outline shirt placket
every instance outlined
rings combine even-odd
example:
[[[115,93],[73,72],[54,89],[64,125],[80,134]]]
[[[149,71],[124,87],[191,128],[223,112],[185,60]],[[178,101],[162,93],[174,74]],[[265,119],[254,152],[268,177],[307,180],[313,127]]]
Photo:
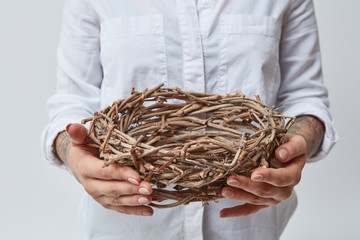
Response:
[[[182,42],[183,62],[183,76],[184,90],[188,91],[205,92],[205,75],[204,58],[201,35],[200,27],[197,8],[195,0],[177,0],[177,9],[179,28]],[[184,230],[184,240],[202,240],[203,238],[202,228],[203,216],[203,210],[202,203],[192,203],[184,207],[184,220],[183,224]]]
[[[198,14],[197,8],[195,0],[177,0],[177,10],[180,34],[181,35],[183,55],[183,72],[184,90],[189,91],[205,92],[205,78],[204,57],[199,23]]]

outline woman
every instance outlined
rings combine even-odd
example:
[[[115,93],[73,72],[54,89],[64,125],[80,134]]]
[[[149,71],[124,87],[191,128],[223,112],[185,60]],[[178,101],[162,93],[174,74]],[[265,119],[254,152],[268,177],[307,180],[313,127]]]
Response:
[[[86,193],[80,205],[79,213],[89,239],[278,239],[296,207],[296,196],[292,188],[300,181],[301,173],[305,163],[323,158],[331,149],[337,138],[328,108],[327,91],[323,84],[317,28],[312,0],[201,0],[151,0],[147,1],[133,0],[67,0],[65,6],[63,27],[58,52],[59,67],[57,93],[48,100],[50,121],[42,136],[45,158],[51,163],[68,169],[83,186]],[[223,94],[239,91],[250,97],[258,93],[267,105],[280,108],[283,114],[299,117],[286,136],[288,141],[276,150],[276,157],[285,165],[279,169],[260,169],[253,172],[250,178],[242,176],[228,178],[222,193],[226,198],[203,207],[200,203],[155,211],[147,205],[151,200],[152,189],[149,183],[140,180],[139,176],[133,169],[112,165],[107,168],[102,168],[103,163],[93,150],[84,145],[86,129],[77,122],[110,104],[116,99],[129,97],[132,87],[139,91],[153,87],[160,83],[185,90]]]

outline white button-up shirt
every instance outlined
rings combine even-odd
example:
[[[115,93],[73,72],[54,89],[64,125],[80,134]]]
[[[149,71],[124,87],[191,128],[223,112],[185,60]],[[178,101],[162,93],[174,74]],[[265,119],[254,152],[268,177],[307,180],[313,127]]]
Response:
[[[184,90],[224,94],[239,91],[251,97],[258,93],[267,105],[280,108],[280,112],[291,116],[314,115],[324,122],[326,131],[322,145],[317,153],[309,161],[322,158],[329,152],[337,138],[328,109],[327,91],[323,84],[317,27],[312,0],[105,0],[67,0],[65,7],[63,24],[58,52],[59,63],[57,93],[48,100],[50,122],[42,134],[42,144],[46,161],[63,166],[54,153],[53,144],[58,133],[64,130],[66,125],[90,116],[120,98],[128,97],[133,87],[138,91],[153,87],[161,82],[170,87],[179,87]],[[247,217],[223,219],[219,218],[219,212],[222,208],[235,206],[241,203],[226,199],[202,207],[201,203],[195,203],[170,209],[156,210],[153,217],[143,217],[123,215],[105,209],[85,194],[79,213],[89,239],[211,239],[278,239],[296,206],[295,193],[287,200]]]

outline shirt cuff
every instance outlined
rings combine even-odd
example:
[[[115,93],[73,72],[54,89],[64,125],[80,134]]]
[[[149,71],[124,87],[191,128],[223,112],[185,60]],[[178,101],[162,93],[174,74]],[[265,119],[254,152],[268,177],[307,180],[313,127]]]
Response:
[[[60,119],[55,122],[53,122],[46,127],[43,131],[41,137],[41,143],[42,151],[44,156],[44,160],[48,163],[55,166],[59,167],[71,173],[72,173],[69,167],[60,159],[56,153],[55,148],[55,140],[59,133],[63,131],[65,131],[66,127],[69,123],[75,123],[79,121],[74,121],[74,119],[69,119],[63,118],[65,119]]]

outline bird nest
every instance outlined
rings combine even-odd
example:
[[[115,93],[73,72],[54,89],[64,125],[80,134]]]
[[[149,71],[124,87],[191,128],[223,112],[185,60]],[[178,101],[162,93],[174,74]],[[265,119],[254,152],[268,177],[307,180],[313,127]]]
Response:
[[[93,117],[82,120],[83,124],[91,121],[88,131],[87,141],[88,145],[99,149],[100,156],[104,161],[104,168],[114,163],[131,167],[139,173],[142,180],[147,181],[154,186],[151,206],[162,208],[167,208],[198,201],[205,202],[222,198],[221,190],[226,184],[226,178],[230,175],[242,175],[249,176],[255,169],[271,167],[271,159],[274,159],[274,151],[282,142],[283,137],[292,123],[295,119],[278,113],[261,102],[258,95],[256,99],[248,98],[238,91],[234,94],[220,95],[207,93],[187,92],[177,88],[164,88],[161,84],[152,89],[139,92],[133,90],[129,98],[118,100],[100,112],[96,112]],[[174,200],[167,204],[154,204],[165,200]],[[285,128],[285,122],[288,117],[292,120]]]

